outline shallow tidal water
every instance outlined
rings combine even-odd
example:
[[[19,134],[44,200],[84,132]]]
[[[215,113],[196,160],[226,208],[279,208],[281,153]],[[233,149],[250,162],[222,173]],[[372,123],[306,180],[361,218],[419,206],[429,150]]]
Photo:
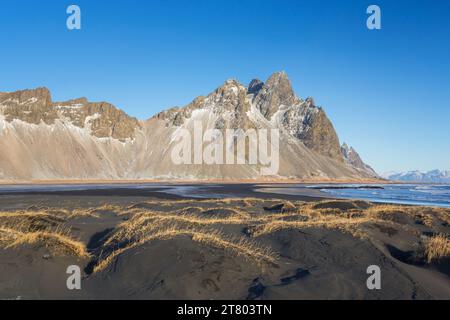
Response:
[[[422,184],[400,184],[398,185],[379,185],[380,188],[372,188],[359,185],[346,185],[342,188],[328,188],[324,187],[319,190],[326,193],[333,197],[355,199],[361,199],[374,202],[419,205],[424,205],[446,207],[450,207],[450,185]]]

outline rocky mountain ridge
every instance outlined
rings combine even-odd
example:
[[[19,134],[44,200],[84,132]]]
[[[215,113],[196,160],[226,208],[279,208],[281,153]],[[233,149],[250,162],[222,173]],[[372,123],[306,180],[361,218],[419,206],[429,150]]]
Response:
[[[23,90],[11,93],[5,93],[0,96],[0,101],[1,111],[6,121],[11,122],[16,119],[27,123],[39,125],[42,122],[48,125],[54,124],[56,120],[66,121],[80,128],[84,128],[89,126],[93,135],[100,138],[110,137],[123,141],[128,138],[133,138],[135,129],[140,127],[140,122],[136,119],[129,116],[124,112],[106,102],[94,103],[89,102],[85,97],[64,102],[52,102],[50,91],[46,88],[38,88],[33,90]]]
[[[375,176],[377,176],[377,174],[373,168],[365,163],[363,161],[360,156],[353,147],[349,147],[346,143],[343,143],[341,147],[341,152],[343,156],[345,161],[352,166],[363,172],[367,172],[371,173]]]
[[[181,128],[192,130],[193,123],[200,121],[206,128],[222,130],[229,129],[280,129],[280,170],[274,178],[285,179],[364,179],[377,177],[376,173],[362,161],[356,151],[348,152],[341,148],[338,137],[331,122],[321,107],[316,106],[312,98],[302,99],[296,96],[285,72],[274,73],[266,82],[255,79],[247,87],[235,80],[228,80],[209,95],[198,97],[185,107],[166,110],[145,121],[137,120],[107,102],[92,103],[84,97],[64,102],[53,102],[49,90],[42,88],[0,94],[0,151],[0,179],[194,179],[260,179],[259,167],[252,165],[174,165],[170,157],[174,144],[174,138]]]

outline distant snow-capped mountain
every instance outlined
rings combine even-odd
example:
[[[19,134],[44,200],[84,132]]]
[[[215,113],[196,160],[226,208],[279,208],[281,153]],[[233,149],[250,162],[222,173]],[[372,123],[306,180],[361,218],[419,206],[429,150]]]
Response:
[[[392,172],[384,174],[383,177],[390,180],[397,181],[418,182],[441,183],[450,183],[450,170],[434,170],[426,172],[415,170],[416,171],[398,172]]]

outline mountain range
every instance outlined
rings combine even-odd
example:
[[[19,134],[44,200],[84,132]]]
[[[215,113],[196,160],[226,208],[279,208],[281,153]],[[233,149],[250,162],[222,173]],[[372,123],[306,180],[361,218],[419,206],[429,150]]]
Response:
[[[426,172],[418,171],[418,170],[402,172],[390,172],[382,175],[383,177],[389,180],[398,181],[408,182],[431,183],[450,183],[450,170],[441,170],[435,169],[437,170],[433,170]]]
[[[333,179],[354,180],[378,178],[376,172],[364,162],[355,150],[345,144],[341,145],[337,134],[324,109],[316,105],[312,98],[302,99],[295,94],[285,72],[276,72],[265,82],[255,79],[247,87],[235,80],[228,80],[207,96],[199,96],[186,106],[168,109],[145,121],[134,118],[107,102],[90,102],[85,97],[62,102],[54,102],[47,88],[0,93],[0,180],[124,179],[171,179],[194,180],[221,179],[227,180],[248,179],[261,179],[260,165],[239,164],[213,165],[198,164],[192,165],[187,164],[175,165],[171,159],[176,134],[182,129],[193,131],[193,123],[201,123],[205,129],[279,129],[280,135],[279,152],[279,171],[271,179],[290,179],[329,180]]]

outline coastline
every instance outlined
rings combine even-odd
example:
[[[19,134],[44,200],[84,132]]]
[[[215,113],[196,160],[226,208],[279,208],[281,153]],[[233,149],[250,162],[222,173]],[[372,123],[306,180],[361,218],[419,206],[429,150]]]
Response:
[[[291,200],[316,201],[322,199],[347,199],[371,201],[378,203],[450,207],[450,203],[446,195],[450,196],[448,185],[397,183],[343,183],[336,181],[332,183],[298,183],[290,182],[278,183],[264,182],[260,183],[250,182],[234,182],[230,181],[226,183],[214,182],[201,182],[193,183],[172,181],[168,183],[159,181],[135,183],[135,181],[107,182],[103,180],[102,183],[92,180],[85,183],[74,181],[68,183],[45,181],[44,183],[0,184],[0,195],[16,194],[31,195],[89,196],[132,197],[159,197],[163,195],[172,198],[212,199],[227,198],[243,198],[247,197],[266,198],[275,198]]]
[[[241,179],[237,180],[219,179],[195,180],[185,180],[179,179],[175,180],[171,179],[143,179],[117,180],[89,179],[85,180],[81,179],[40,180],[30,180],[10,179],[8,180],[0,180],[0,185],[62,185],[107,184],[138,184],[162,184],[160,183],[177,185],[181,184],[202,185],[221,183],[219,184],[262,184],[266,183],[275,184],[365,184],[396,184],[401,182],[390,181],[379,179],[341,179],[343,180],[336,179],[332,180],[324,179]]]

